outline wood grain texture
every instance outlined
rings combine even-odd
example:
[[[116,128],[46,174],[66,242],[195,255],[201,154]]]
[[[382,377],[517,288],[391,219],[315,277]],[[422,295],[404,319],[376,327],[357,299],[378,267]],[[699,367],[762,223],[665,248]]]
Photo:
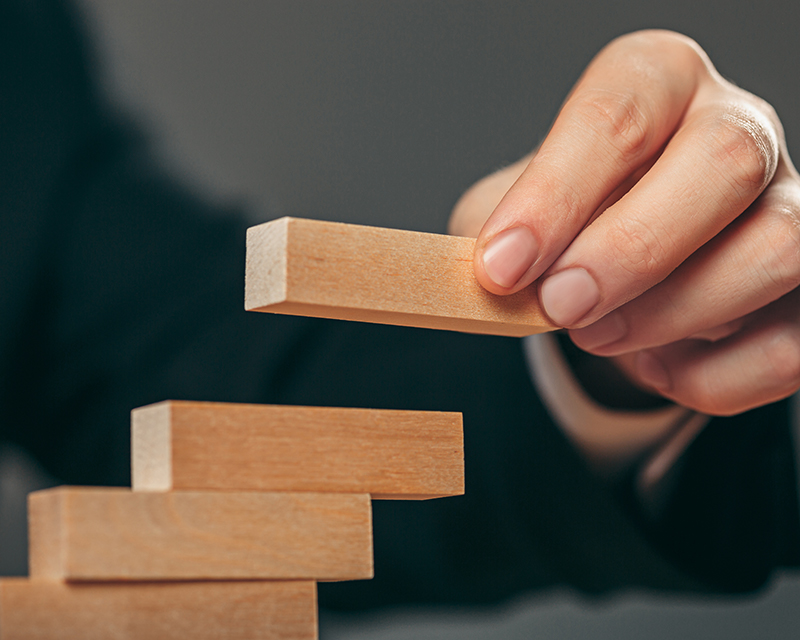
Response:
[[[34,578],[82,581],[137,580],[285,579],[344,580],[373,577],[371,503],[367,494],[259,493],[208,492],[136,493],[127,489],[62,487],[33,493],[29,498],[30,574]]]
[[[183,582],[173,583],[71,583],[22,579],[0,579],[0,640],[219,640],[314,640],[318,637],[316,583],[312,581]]]
[[[370,493],[373,498],[428,498],[464,494],[463,418],[457,413],[352,409],[168,401],[132,411],[133,489],[138,490],[230,490],[338,492]]]
[[[534,287],[529,287],[511,296],[499,296],[489,293],[478,284],[473,271],[474,239],[442,235],[291,218],[282,218],[248,230],[245,305],[248,310],[510,336],[525,336],[557,328],[543,315]]]

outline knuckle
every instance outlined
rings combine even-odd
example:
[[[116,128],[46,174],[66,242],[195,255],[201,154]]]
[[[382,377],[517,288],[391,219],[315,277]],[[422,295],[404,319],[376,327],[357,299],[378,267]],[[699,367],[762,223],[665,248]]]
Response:
[[[618,47],[627,52],[631,50],[640,50],[650,48],[666,49],[671,53],[679,54],[683,52],[691,54],[699,60],[701,55],[705,55],[698,43],[690,37],[681,33],[665,29],[644,29],[619,36],[610,42],[609,47]]]
[[[769,380],[776,390],[787,389],[794,390],[800,383],[800,328],[793,325],[784,325],[776,330],[772,336],[766,341],[763,354],[766,365],[765,370]]]
[[[548,203],[555,219],[568,228],[578,228],[584,224],[586,215],[588,211],[588,205],[585,199],[585,193],[589,193],[588,185],[584,184],[578,177],[567,179],[553,171],[546,171],[536,176],[536,190],[540,193],[549,194]]]
[[[696,410],[709,415],[719,416],[733,413],[729,404],[729,391],[728,387],[729,381],[722,376],[714,375],[714,371],[709,366],[700,366],[697,370],[689,372],[688,380],[684,380],[686,397],[683,399],[685,404]]]
[[[721,402],[721,394],[715,381],[703,378],[705,379],[694,380],[694,384],[692,388],[685,393],[684,397],[675,398],[675,400],[694,410],[707,415],[714,416],[725,416],[734,412],[723,402]]]
[[[760,97],[748,92],[745,92],[750,101],[754,106],[754,107],[763,117],[778,133],[782,135],[783,131],[780,119],[775,109],[772,104]]]
[[[773,206],[769,214],[770,218],[769,225],[765,230],[765,239],[768,247],[767,254],[764,258],[767,262],[765,270],[771,280],[764,285],[772,289],[777,289],[776,294],[781,295],[800,286],[800,217],[796,208],[786,205]]]
[[[711,416],[724,417],[733,415],[738,412],[736,407],[728,406],[728,404],[722,402],[711,392],[699,395],[696,401],[688,403],[690,407],[701,413]]]
[[[622,156],[637,159],[647,151],[652,129],[648,115],[648,110],[644,105],[641,98],[630,94],[607,91],[594,90],[584,95],[579,101],[577,108],[584,123],[604,140],[611,144]]]
[[[713,67],[706,53],[698,43],[690,37],[674,31],[659,29],[647,29],[626,34],[615,39],[608,46],[609,50],[619,55],[623,55],[629,60],[631,55],[636,56],[642,53],[647,60],[655,61],[656,66],[660,67],[663,60],[672,60],[685,73],[690,72],[696,75],[703,73],[708,74]]]
[[[683,379],[679,394],[674,394],[673,399],[688,407],[709,415],[720,416],[730,416],[789,396],[800,389],[800,325],[794,322],[782,321],[759,331],[738,348],[738,357],[719,359],[712,356],[707,363],[687,372]],[[732,366],[735,360],[740,366]],[[724,370],[719,368],[725,363]]]
[[[685,404],[702,413],[713,416],[730,416],[741,412],[745,408],[741,403],[744,397],[742,394],[733,392],[735,385],[728,377],[715,375],[716,372],[706,370],[700,378],[694,380],[695,384],[690,393],[691,398]]]
[[[753,193],[760,193],[771,179],[777,167],[778,149],[774,134],[762,119],[738,110],[731,110],[713,121],[712,125],[708,128],[713,156],[712,160],[719,170],[736,189],[744,199],[751,198]]]
[[[659,272],[669,249],[665,246],[665,238],[659,236],[654,229],[643,222],[637,223],[629,219],[624,221],[616,219],[612,222],[608,231],[608,247],[613,253],[614,263],[637,279],[643,278],[649,281]]]

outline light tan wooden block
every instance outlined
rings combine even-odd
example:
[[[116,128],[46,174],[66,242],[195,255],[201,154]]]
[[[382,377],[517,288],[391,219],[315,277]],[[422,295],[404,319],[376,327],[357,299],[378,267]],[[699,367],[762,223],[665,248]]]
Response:
[[[82,581],[137,580],[275,579],[349,580],[373,577],[371,503],[367,494],[257,493],[207,492],[137,493],[127,489],[62,487],[33,493],[29,498],[30,574],[35,578]]]
[[[168,401],[132,411],[133,489],[138,490],[231,490],[341,492],[370,493],[373,498],[426,498],[463,494],[464,486],[463,426],[461,414],[453,413],[280,406]]]
[[[408,231],[290,218],[282,218],[248,230],[245,306],[248,310],[510,336],[524,336],[557,328],[542,314],[535,289],[531,287],[510,296],[499,296],[489,293],[478,284],[473,271],[474,239]]]
[[[317,623],[316,583],[311,581],[183,582],[171,583],[70,583],[21,579],[0,579],[0,640],[218,640],[316,640]]]

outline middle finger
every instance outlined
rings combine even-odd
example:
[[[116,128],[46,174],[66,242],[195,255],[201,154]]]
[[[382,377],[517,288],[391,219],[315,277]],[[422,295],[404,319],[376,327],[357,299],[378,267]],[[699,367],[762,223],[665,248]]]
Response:
[[[722,101],[707,104],[690,114],[653,167],[633,189],[582,232],[550,269],[539,291],[543,308],[556,324],[572,328],[587,326],[660,282],[742,213],[764,189],[776,171],[778,153],[778,134],[768,115],[745,101],[730,103]]]

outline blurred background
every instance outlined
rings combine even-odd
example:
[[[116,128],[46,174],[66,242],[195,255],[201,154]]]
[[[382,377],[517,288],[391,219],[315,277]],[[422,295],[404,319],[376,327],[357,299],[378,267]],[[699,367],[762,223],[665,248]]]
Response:
[[[244,209],[255,222],[289,214],[442,233],[453,203],[472,182],[527,153],[545,134],[564,97],[592,56],[611,38],[633,30],[654,27],[676,29],[697,39],[725,77],[772,102],[783,120],[791,150],[800,155],[800,37],[800,4],[795,1],[687,0],[659,3],[572,0],[478,1],[279,0],[244,2],[225,0],[77,0],[95,46],[97,70],[109,99],[134,118],[148,134],[162,163],[208,198]],[[492,611],[398,611],[354,619],[327,616],[322,622],[322,639],[635,638],[797,638],[800,627],[800,579],[782,575],[767,592],[750,598],[691,601],[649,593],[633,593],[598,602],[565,592],[534,594]],[[0,451],[0,574],[24,573],[24,494],[50,482],[19,451]]]
[[[632,30],[655,27],[674,29],[698,39],[724,76],[772,102],[785,122],[791,148],[800,149],[798,62],[800,58],[800,4],[795,1],[677,0],[662,2],[563,0],[395,0],[297,0],[241,1],[79,0],[99,48],[99,67],[111,95],[144,122],[165,160],[209,194],[242,202],[255,216],[293,214],[441,232],[455,200],[473,181],[527,153],[544,136],[564,97],[595,53],[612,38]]]

